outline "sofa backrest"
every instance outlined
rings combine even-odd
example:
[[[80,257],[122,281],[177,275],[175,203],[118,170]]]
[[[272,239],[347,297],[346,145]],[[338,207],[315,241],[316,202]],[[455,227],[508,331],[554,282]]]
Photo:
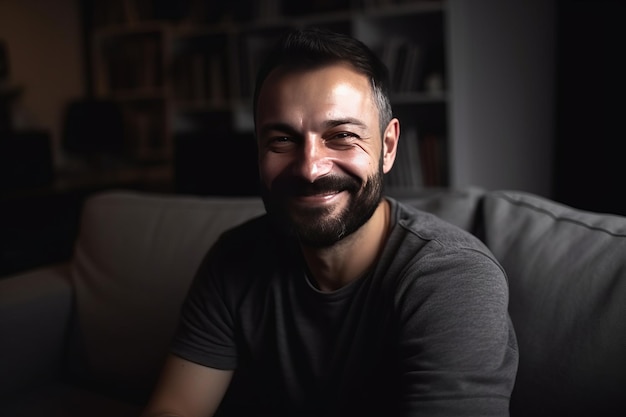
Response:
[[[85,202],[81,222],[81,227],[72,263],[72,278],[76,291],[76,308],[79,330],[76,356],[83,356],[81,363],[73,367],[89,377],[90,382],[122,392],[133,392],[142,396],[150,391],[169,347],[170,339],[176,328],[179,309],[196,270],[207,250],[225,229],[264,212],[261,199],[245,198],[190,197],[113,191],[94,196]]]
[[[480,203],[486,191],[479,187],[466,187],[457,189],[445,188],[427,188],[419,190],[413,190],[402,193],[396,192],[391,194],[391,196],[404,203],[435,215],[463,229],[473,233],[480,223]]]
[[[508,273],[510,292],[510,313],[516,330],[520,352],[520,364],[511,403],[511,416],[589,416],[626,415],[626,260],[626,218],[580,211],[530,194],[503,191],[487,193],[483,202],[483,238]]]

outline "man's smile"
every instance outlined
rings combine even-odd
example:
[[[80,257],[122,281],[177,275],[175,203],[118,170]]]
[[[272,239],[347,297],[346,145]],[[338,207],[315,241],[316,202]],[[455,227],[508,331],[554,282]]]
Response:
[[[300,205],[317,205],[328,204],[338,199],[340,195],[346,192],[345,190],[334,190],[332,191],[328,191],[316,193],[299,195],[291,197],[290,196],[290,200],[294,203]]]

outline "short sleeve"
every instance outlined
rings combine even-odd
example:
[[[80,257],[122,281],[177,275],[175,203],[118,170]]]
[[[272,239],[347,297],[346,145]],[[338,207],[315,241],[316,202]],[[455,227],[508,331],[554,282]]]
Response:
[[[172,343],[171,352],[187,360],[206,366],[221,369],[234,369],[237,365],[237,353],[234,338],[234,325],[232,312],[228,305],[224,282],[225,276],[220,254],[224,250],[220,239],[209,252],[200,265],[182,308],[179,326]]]

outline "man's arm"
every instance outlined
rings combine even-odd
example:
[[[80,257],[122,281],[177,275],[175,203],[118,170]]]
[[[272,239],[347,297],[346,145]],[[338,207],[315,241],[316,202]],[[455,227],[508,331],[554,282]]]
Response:
[[[186,360],[171,354],[167,359],[158,383],[151,399],[140,417],[203,417],[212,416],[217,409],[232,379],[233,371],[210,368]]]

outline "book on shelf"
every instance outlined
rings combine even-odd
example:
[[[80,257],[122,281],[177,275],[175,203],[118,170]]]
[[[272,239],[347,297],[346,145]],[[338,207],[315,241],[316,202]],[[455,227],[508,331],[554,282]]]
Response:
[[[422,167],[423,179],[424,186],[431,187],[443,186],[446,182],[446,167],[445,144],[442,136],[432,133],[426,133],[419,139],[419,147],[420,159]]]
[[[141,161],[152,160],[167,157],[168,147],[166,141],[166,135],[162,128],[163,108],[159,106],[130,105],[125,107],[123,111],[124,117],[124,127],[128,154],[133,158]]]
[[[218,104],[226,101],[228,89],[227,86],[227,77],[224,58],[220,53],[212,53],[201,51],[191,53],[187,53],[180,56],[172,63],[171,78],[171,82],[174,95],[176,99],[183,101],[202,103]]]
[[[402,37],[391,37],[376,49],[379,56],[389,71],[391,87],[391,92],[414,92],[418,90],[421,82],[423,67],[423,59],[421,47],[413,41]]]
[[[207,95],[206,64],[206,57],[201,53],[195,53],[189,55],[187,58],[189,64],[187,68],[189,72],[186,77],[187,81],[187,94],[186,99],[194,101],[204,101]]]
[[[214,54],[208,57],[207,68],[208,77],[207,84],[208,89],[207,94],[208,100],[213,103],[220,103],[226,101],[228,93],[225,64],[222,56]]]
[[[404,64],[398,82],[399,86],[397,90],[399,92],[416,92],[419,88],[419,80],[421,77],[421,70],[420,66],[421,62],[421,52],[419,47],[412,43],[407,43],[405,46],[406,50]]]
[[[91,18],[94,26],[101,27],[125,23],[127,22],[127,10],[125,2],[118,0],[93,0],[91,6]]]
[[[106,87],[109,92],[152,90],[162,85],[161,56],[161,51],[158,38],[153,36],[136,36],[115,40],[102,46],[103,53]]]
[[[419,188],[423,186],[422,170],[420,162],[421,160],[419,152],[417,127],[410,126],[403,130],[399,140],[394,165],[387,175],[386,180],[386,185],[391,189],[410,189]]]
[[[174,98],[180,100],[187,100],[192,96],[190,79],[187,75],[189,66],[189,56],[179,56],[174,59],[170,65],[169,73],[171,89]]]
[[[281,10],[281,0],[261,0],[255,3],[256,7],[254,15],[254,18],[260,21],[272,20],[278,18],[282,15]]]
[[[417,126],[409,126],[404,128],[398,144],[398,148],[394,165],[390,172],[386,175],[385,182],[388,189],[397,191],[427,187],[436,187],[445,186],[447,181],[446,176],[445,141],[441,135],[427,132],[419,136]]]
[[[154,5],[152,0],[121,0],[124,4],[125,18],[126,22],[131,23],[135,23],[143,21],[147,21],[151,20],[155,18],[155,12]]]
[[[154,0],[91,0],[91,15],[95,26],[102,27],[125,24],[135,24],[140,22],[153,20],[157,18]]]

